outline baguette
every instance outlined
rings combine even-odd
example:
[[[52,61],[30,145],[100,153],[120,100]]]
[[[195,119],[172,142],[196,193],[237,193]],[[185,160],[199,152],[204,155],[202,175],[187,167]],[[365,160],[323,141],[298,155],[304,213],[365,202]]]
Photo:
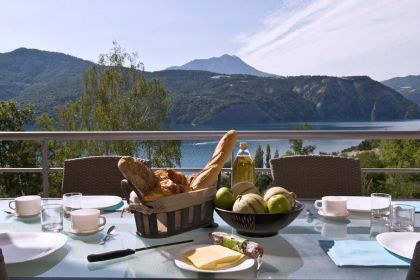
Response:
[[[144,194],[153,188],[157,184],[157,179],[150,168],[146,165],[140,160],[129,156],[122,156],[118,163],[118,167],[123,176],[140,190]]]
[[[225,134],[219,142],[211,158],[203,169],[203,170],[193,176],[190,185],[190,190],[196,190],[206,188],[216,184],[219,173],[224,165],[224,164],[227,159],[232,153],[236,143],[237,136],[237,132],[235,130],[231,130]]]

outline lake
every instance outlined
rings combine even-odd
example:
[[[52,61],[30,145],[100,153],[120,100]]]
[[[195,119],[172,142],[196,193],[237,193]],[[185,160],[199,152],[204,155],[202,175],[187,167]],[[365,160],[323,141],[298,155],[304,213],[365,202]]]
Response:
[[[307,122],[310,130],[385,130],[393,131],[416,130],[420,131],[420,120],[415,120],[411,121],[379,122]],[[218,141],[183,141],[181,146],[182,156],[180,167],[187,168],[200,168],[204,167],[211,156]],[[291,130],[302,122],[286,122],[282,123],[272,123],[244,125],[239,125],[201,126],[196,126],[182,125],[172,126],[170,130],[193,130],[197,131],[208,130],[218,130],[227,131],[231,129],[242,130]],[[364,139],[340,139],[318,140],[309,140],[304,140],[304,145],[316,145],[316,149],[315,153],[324,152],[328,153],[339,152],[346,148],[359,144]],[[288,140],[247,140],[251,154],[255,155],[256,148],[261,145],[265,153],[267,143],[271,146],[271,154],[273,157],[276,147],[280,155],[284,154],[290,147]],[[238,148],[239,143],[236,144],[235,154]]]

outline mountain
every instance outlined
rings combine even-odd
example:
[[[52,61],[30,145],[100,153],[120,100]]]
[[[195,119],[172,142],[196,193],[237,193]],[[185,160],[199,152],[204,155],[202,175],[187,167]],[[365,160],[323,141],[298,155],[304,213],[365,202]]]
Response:
[[[414,76],[416,75],[409,75],[411,76],[401,77],[396,77],[388,80],[382,81],[382,83],[389,87],[390,87],[401,93],[404,97],[420,105],[420,75]]]
[[[20,48],[8,53],[0,53],[0,101],[3,100],[15,99],[20,105],[34,104],[38,112],[47,108],[51,108],[57,105],[61,105],[79,96],[83,88],[82,77],[84,70],[93,63],[71,56],[60,53],[43,51],[32,49]]]
[[[166,70],[143,73],[149,79],[160,79],[172,98],[173,102],[169,115],[171,124],[189,124],[198,125],[254,123],[289,121],[341,121],[400,120],[420,118],[420,108],[394,90],[365,76],[349,77],[311,76],[281,77],[259,77],[252,75],[237,74],[223,75],[206,71],[190,70]],[[19,105],[33,104],[37,113],[48,112],[54,117],[57,113],[56,107],[78,98],[83,90],[83,72],[92,63],[69,55],[29,49],[19,49],[12,52],[0,54],[0,100],[16,100]]]
[[[189,62],[181,66],[173,66],[164,70],[198,70],[205,71],[222,74],[241,74],[257,76],[262,77],[266,77],[275,76],[275,75],[263,72],[258,70],[247,64],[238,57],[225,54],[219,57],[214,57],[207,59],[196,59]]]
[[[365,76],[349,77],[309,76],[283,77],[260,77],[245,75],[216,75],[210,72],[196,71],[167,70],[148,74],[150,78],[159,78],[168,90],[174,94],[174,103],[171,113],[171,122],[176,123],[182,123],[199,125],[203,124],[207,125],[225,123],[254,123],[292,121],[378,121],[411,119],[420,118],[420,108],[393,90],[380,83]]]

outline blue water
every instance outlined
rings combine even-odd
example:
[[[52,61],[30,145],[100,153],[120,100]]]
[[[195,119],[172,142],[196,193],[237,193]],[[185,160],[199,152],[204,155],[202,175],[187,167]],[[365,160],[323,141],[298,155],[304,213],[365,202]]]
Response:
[[[420,131],[420,120],[412,121],[384,122],[311,122],[307,123],[310,130],[371,130],[400,131],[415,130]],[[218,141],[183,141],[181,147],[182,154],[181,167],[186,168],[199,168],[204,167],[211,156]],[[294,127],[303,123],[289,122],[275,123],[227,126],[222,125],[218,126],[198,126],[180,125],[171,127],[171,130],[218,130],[227,131],[231,129],[242,130],[293,130]],[[346,148],[359,144],[364,139],[342,139],[312,140],[304,140],[304,145],[316,145],[315,153],[324,152],[328,153],[339,152]],[[247,140],[250,152],[254,155],[256,150],[260,144],[264,151],[268,143],[271,147],[271,154],[273,157],[276,147],[280,155],[284,154],[290,147],[288,140]],[[235,154],[239,144],[238,142],[235,152]]]

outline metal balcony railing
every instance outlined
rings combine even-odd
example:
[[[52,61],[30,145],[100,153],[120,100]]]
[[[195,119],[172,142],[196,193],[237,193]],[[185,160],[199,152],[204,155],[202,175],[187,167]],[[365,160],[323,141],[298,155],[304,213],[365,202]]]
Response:
[[[50,132],[0,132],[0,141],[18,141],[22,140],[41,141],[41,167],[29,168],[0,168],[0,173],[6,172],[21,173],[42,173],[43,183],[43,190],[44,196],[48,196],[49,187],[48,176],[49,172],[62,172],[63,168],[58,167],[49,167],[48,158],[48,141],[59,140],[135,140],[143,141],[146,140],[218,140],[224,135],[225,131],[117,131],[85,131],[81,132],[65,131],[54,131]],[[420,131],[404,131],[344,130],[288,131],[238,131],[238,140],[270,140],[293,139],[420,139]],[[420,168],[362,168],[362,173],[420,173]],[[178,168],[178,170],[185,172],[193,172],[201,170],[200,168]],[[257,168],[256,172],[269,172],[269,168]],[[224,168],[223,171],[229,172],[232,169]]]

